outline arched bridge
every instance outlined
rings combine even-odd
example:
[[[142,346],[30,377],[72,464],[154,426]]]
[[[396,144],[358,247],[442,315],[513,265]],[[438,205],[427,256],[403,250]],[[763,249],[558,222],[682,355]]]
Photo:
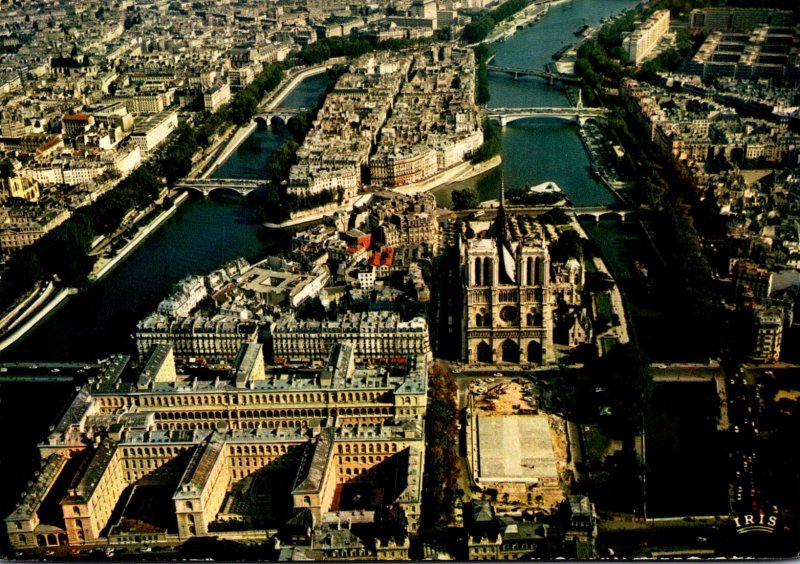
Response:
[[[580,84],[580,79],[578,78],[548,71],[544,71],[531,69],[525,69],[492,65],[486,65],[488,71],[510,74],[516,80],[521,76],[532,76],[542,78],[548,80],[551,84],[556,81],[564,83],[576,84]]]
[[[487,109],[487,117],[497,120],[502,127],[511,122],[522,119],[550,117],[572,120],[581,125],[590,119],[604,118],[609,111],[605,108],[573,107],[534,107],[530,108],[491,108]]]
[[[577,217],[593,217],[597,223],[602,217],[615,216],[619,217],[623,223],[629,214],[635,213],[635,211],[630,209],[623,209],[611,206],[587,206],[583,207],[575,207],[574,211]]]
[[[293,117],[306,110],[306,108],[274,108],[276,109],[266,112],[261,112],[254,115],[253,120],[266,126],[270,126],[275,118],[280,119],[285,125]]]
[[[212,192],[218,190],[227,190],[236,192],[243,196],[245,196],[256,190],[265,188],[269,185],[268,181],[237,179],[185,179],[175,184],[175,188],[196,191],[206,197]]]

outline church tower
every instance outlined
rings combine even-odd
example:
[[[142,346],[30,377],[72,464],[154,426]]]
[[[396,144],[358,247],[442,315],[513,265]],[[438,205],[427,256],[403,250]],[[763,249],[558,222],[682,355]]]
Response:
[[[550,261],[543,228],[532,216],[510,213],[506,206],[504,184],[501,179],[500,198],[494,221],[473,220],[464,225],[459,238],[459,247],[464,294],[462,356],[468,363],[515,364],[543,364],[554,360],[553,336],[552,293],[550,278]]]

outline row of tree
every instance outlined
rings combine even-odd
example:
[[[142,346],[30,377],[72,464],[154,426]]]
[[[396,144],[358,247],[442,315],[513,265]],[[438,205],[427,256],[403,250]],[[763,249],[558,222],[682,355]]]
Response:
[[[438,364],[434,364],[429,375],[428,390],[428,402],[425,423],[426,449],[423,485],[422,528],[429,529],[448,524],[452,520],[454,504],[457,496],[460,461],[457,453],[458,433],[457,423],[459,415],[455,399],[457,390],[456,382],[449,370]]]
[[[485,118],[482,125],[483,129],[483,141],[472,161],[475,163],[484,162],[501,153],[502,149],[502,144],[499,132],[497,127],[489,118]]]
[[[250,99],[256,96],[261,97],[279,84],[283,71],[281,65],[268,65],[250,86],[236,95],[230,106],[226,106],[214,113],[204,113],[197,117],[193,126],[183,122],[171,137],[167,145],[151,163],[142,165],[114,188],[89,205],[79,209],[65,222],[31,245],[20,250],[10,259],[0,280],[0,311],[8,309],[40,280],[53,277],[66,286],[83,288],[94,265],[94,258],[89,256],[91,242],[98,236],[110,235],[118,228],[127,214],[134,210],[143,210],[158,197],[163,186],[162,177],[170,187],[190,172],[194,157],[198,150],[209,146],[213,137],[234,123],[245,122],[251,119],[257,103],[251,109]]]
[[[392,39],[379,42],[372,38],[353,36],[334,37],[321,39],[303,48],[297,57],[303,64],[310,65],[318,64],[331,58],[341,57],[352,58],[375,51],[382,50],[396,51],[428,43],[445,38],[446,30],[440,30],[431,38],[407,39]]]
[[[695,229],[692,204],[697,204],[697,188],[689,170],[672,155],[661,151],[653,143],[642,143],[640,139],[649,139],[649,133],[628,111],[619,97],[608,93],[617,90],[623,76],[652,79],[653,69],[666,64],[673,68],[679,65],[672,54],[666,54],[650,68],[635,74],[633,67],[626,67],[620,62],[622,35],[633,28],[635,20],[647,17],[653,7],[644,10],[640,7],[602,28],[596,39],[585,42],[579,49],[575,69],[584,82],[584,99],[588,105],[603,104],[613,109],[605,130],[611,141],[622,146],[625,153],[620,162],[620,171],[628,177],[638,179],[637,187],[628,194],[644,207],[660,212],[654,217],[662,234],[659,249],[667,264],[664,274],[669,291],[664,294],[669,303],[664,304],[660,332],[672,340],[678,339],[680,349],[687,358],[706,359],[718,351],[719,333],[708,328],[720,326],[721,313],[713,284],[710,265],[703,251]],[[684,34],[681,38],[680,53],[692,54],[691,38]]]
[[[237,125],[243,125],[250,122],[257,109],[260,102],[266,94],[276,88],[280,83],[284,74],[284,65],[280,63],[274,63],[266,66],[254,81],[235,95],[230,103],[228,111],[230,121]]]
[[[529,2],[526,0],[508,0],[499,6],[485,15],[467,24],[462,32],[462,38],[469,43],[477,43],[484,40],[492,31],[499,22],[515,14],[527,6]]]
[[[281,222],[289,218],[295,212],[325,205],[335,201],[342,202],[344,193],[342,189],[304,196],[289,193],[287,183],[291,167],[297,163],[297,152],[302,144],[327,96],[335,87],[336,81],[347,69],[342,65],[336,65],[328,70],[328,83],[325,90],[311,107],[290,118],[285,127],[291,135],[271,154],[266,166],[266,175],[271,185],[256,203],[256,212],[261,221]]]
[[[92,205],[79,209],[66,221],[29,246],[18,251],[9,261],[5,272],[0,279],[0,310],[5,310],[32,288],[38,280],[54,277],[66,286],[83,287],[94,264],[94,259],[88,255],[92,241],[98,236],[110,234],[114,232],[131,209],[143,209],[159,194],[161,183],[149,167],[141,167],[120,182],[116,188],[98,198]]]
[[[476,103],[480,105],[487,105],[490,99],[490,94],[488,78],[488,72],[487,65],[489,60],[495,52],[494,48],[490,44],[480,43],[473,47],[476,61],[478,65],[476,77]]]

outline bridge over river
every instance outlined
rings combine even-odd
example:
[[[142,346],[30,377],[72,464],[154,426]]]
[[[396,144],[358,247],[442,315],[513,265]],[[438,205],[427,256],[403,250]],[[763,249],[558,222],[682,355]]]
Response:
[[[187,179],[178,182],[175,186],[177,189],[192,190],[199,192],[206,198],[211,192],[218,190],[226,190],[235,192],[245,196],[256,190],[263,189],[269,186],[269,182],[262,180],[238,179],[211,178],[205,179]]]
[[[506,108],[488,108],[486,115],[491,119],[497,120],[502,127],[514,121],[533,118],[548,118],[548,117],[565,119],[574,121],[580,125],[591,119],[602,119],[606,117],[609,109],[603,108],[584,107],[580,106],[552,107]]]
[[[274,120],[278,119],[285,125],[290,119],[306,110],[306,108],[296,108],[280,107],[272,110],[258,112],[253,117],[253,121],[265,126],[270,126]]]
[[[515,80],[522,76],[530,76],[542,78],[548,80],[551,84],[556,81],[571,84],[580,84],[581,80],[576,77],[548,71],[544,70],[525,69],[493,65],[487,65],[487,70],[493,72],[504,73],[512,75]]]
[[[635,210],[611,206],[584,206],[582,207],[574,207],[574,213],[579,217],[593,217],[596,221],[600,221],[601,218],[605,216],[617,216],[624,222],[628,215],[635,213]]]

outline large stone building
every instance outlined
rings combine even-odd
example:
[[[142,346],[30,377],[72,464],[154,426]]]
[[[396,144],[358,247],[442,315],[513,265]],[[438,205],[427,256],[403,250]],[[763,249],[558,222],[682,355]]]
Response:
[[[622,49],[627,61],[635,65],[639,65],[650,52],[651,52],[658,42],[669,29],[670,19],[670,10],[658,10],[651,15],[646,22],[637,27],[638,28],[624,38],[622,44]]]
[[[393,191],[381,191],[374,194],[369,209],[368,223],[376,241],[392,247],[407,245],[407,246],[426,244],[435,253],[438,249],[440,241],[440,229],[438,221],[436,200],[432,195],[428,193],[410,195],[398,193]]]
[[[171,346],[155,346],[143,367],[132,369],[128,357],[120,356],[106,364],[102,373],[81,388],[58,423],[39,447],[43,465],[5,522],[12,547],[19,549],[65,545],[90,548],[139,544],[177,544],[191,537],[224,534],[225,538],[262,542],[300,522],[306,526],[301,544],[321,545],[331,530],[374,521],[378,513],[402,512],[405,532],[416,532],[419,523],[424,451],[424,421],[427,399],[427,361],[425,356],[408,356],[403,364],[358,365],[352,346],[336,343],[320,369],[265,368],[261,344],[244,344],[227,379],[202,380],[177,373]],[[366,542],[354,553],[375,558],[389,547]],[[407,545],[391,546],[394,556],[407,559]],[[342,548],[328,542],[327,550]]]
[[[139,358],[145,358],[154,345],[173,345],[175,358],[180,364],[189,363],[191,359],[202,358],[204,362],[227,365],[234,361],[242,344],[256,342],[259,336],[260,323],[250,320],[244,320],[228,315],[218,315],[208,316],[202,315],[170,317],[154,312],[137,324],[134,337]]]
[[[778,362],[780,357],[782,340],[783,326],[783,310],[778,306],[770,308],[762,308],[755,313],[755,339],[754,346],[751,357],[755,362],[770,363]]]
[[[758,8],[740,8],[721,7],[713,8],[694,9],[690,14],[689,26],[692,31],[706,30],[713,31],[723,31],[742,32],[749,31],[759,25],[765,25],[783,27],[798,25],[798,14],[789,10],[780,10],[768,7]]]
[[[130,138],[140,149],[143,154],[148,154],[164,141],[178,126],[178,116],[177,112],[171,111],[167,111],[153,114],[136,125],[136,128]]]
[[[275,361],[318,361],[325,358],[331,345],[336,342],[346,342],[353,346],[356,355],[360,358],[380,359],[416,355],[430,356],[428,325],[424,318],[418,317],[404,322],[397,313],[388,311],[350,312],[332,321],[299,320],[292,315],[284,315],[271,326],[271,332]]]
[[[553,300],[550,279],[550,260],[542,226],[529,216],[506,213],[502,188],[500,204],[494,221],[478,220],[464,222],[459,239],[459,251],[464,294],[462,355],[468,363],[525,363],[542,364],[554,360],[553,331]]]
[[[751,31],[739,33],[711,32],[689,64],[689,73],[701,76],[704,80],[722,76],[732,77],[740,80],[773,79],[794,81],[800,78],[800,27],[773,27],[761,25]]]

